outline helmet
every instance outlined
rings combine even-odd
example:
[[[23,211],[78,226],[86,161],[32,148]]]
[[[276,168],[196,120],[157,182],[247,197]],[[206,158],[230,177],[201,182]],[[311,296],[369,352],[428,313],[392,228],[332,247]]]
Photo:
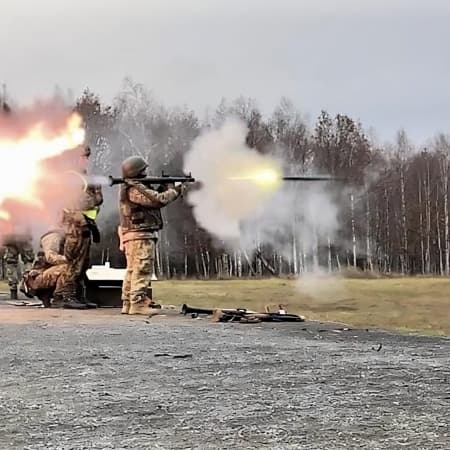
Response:
[[[145,160],[141,157],[137,156],[132,156],[123,161],[122,166],[122,174],[124,178],[131,178],[138,177],[141,173],[147,169],[148,165]]]

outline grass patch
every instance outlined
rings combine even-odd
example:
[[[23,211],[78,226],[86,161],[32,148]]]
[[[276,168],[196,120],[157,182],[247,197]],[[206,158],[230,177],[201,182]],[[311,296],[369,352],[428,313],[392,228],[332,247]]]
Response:
[[[299,280],[270,279],[250,280],[199,281],[195,280],[177,281],[159,281],[153,283],[155,300],[168,304],[180,305],[186,303],[193,306],[206,307],[240,307],[262,311],[266,304],[284,304],[289,312],[301,314],[309,319],[341,322],[362,327],[376,327],[407,332],[413,331],[429,334],[450,336],[450,278],[425,278],[421,277],[369,279],[322,277],[312,277]],[[3,292],[7,292],[7,286],[4,282],[0,287]]]
[[[266,304],[284,304],[289,312],[301,314],[310,319],[341,322],[362,327],[375,327],[403,331],[416,331],[429,334],[450,336],[450,279],[437,278],[352,279],[319,277],[297,281],[276,279],[262,280],[198,281],[163,281],[154,283],[154,295],[157,300],[178,305],[185,303],[195,306],[222,307],[241,307],[262,310]]]

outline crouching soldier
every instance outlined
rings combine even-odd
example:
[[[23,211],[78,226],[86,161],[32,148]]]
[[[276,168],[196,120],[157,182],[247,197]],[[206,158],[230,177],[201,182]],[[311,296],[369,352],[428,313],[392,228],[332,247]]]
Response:
[[[139,178],[145,178],[148,165],[141,157],[134,156],[125,160],[122,164],[122,177],[128,179],[120,188],[119,199],[120,224],[119,231],[122,246],[125,252],[127,268],[122,290],[122,299],[123,305],[122,314],[141,315],[147,315],[151,312],[151,308],[157,306],[149,296],[148,291],[151,281],[156,242],[158,238],[158,231],[162,229],[163,223],[161,212],[161,208],[176,200],[184,191],[184,185],[167,187],[165,191],[159,192],[139,182]]]
[[[84,309],[87,307],[95,307],[96,305],[91,306],[89,303],[83,304],[72,298],[65,296],[68,284],[72,278],[72,273],[71,268],[64,254],[65,242],[65,232],[60,228],[55,228],[42,236],[40,242],[41,249],[33,265],[32,270],[24,274],[21,286],[21,291],[29,297],[37,297],[42,301],[45,307],[50,307],[50,306],[68,309]]]
[[[47,308],[51,307],[52,298],[57,298],[57,293],[55,296],[55,292],[60,291],[64,285],[65,277],[67,273],[67,264],[61,264],[53,266],[47,266],[45,263],[45,257],[43,252],[39,252],[34,266],[29,272],[25,273],[22,280],[21,289],[28,297],[36,297],[42,301],[43,305]]]

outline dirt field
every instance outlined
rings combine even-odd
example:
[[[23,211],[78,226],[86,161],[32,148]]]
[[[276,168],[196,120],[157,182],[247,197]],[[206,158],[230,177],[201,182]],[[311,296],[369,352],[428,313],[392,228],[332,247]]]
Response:
[[[120,316],[118,310],[104,310],[76,312],[7,306],[0,303],[0,334],[2,349],[0,360],[0,449],[271,449],[450,449],[450,431],[448,417],[450,402],[448,356],[450,352],[450,341],[442,338],[411,336],[311,322],[295,324],[215,324],[206,320],[175,317],[133,318]]]

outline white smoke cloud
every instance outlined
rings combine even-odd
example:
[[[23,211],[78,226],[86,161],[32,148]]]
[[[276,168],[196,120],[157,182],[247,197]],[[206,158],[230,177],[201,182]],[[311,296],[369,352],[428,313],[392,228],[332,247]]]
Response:
[[[199,136],[193,143],[190,151],[186,156],[184,164],[184,171],[193,173],[203,186],[199,191],[192,192],[189,196],[189,200],[193,207],[198,223],[217,237],[227,240],[239,238],[241,222],[249,218],[259,210],[267,205],[273,197],[277,190],[276,183],[256,183],[236,178],[251,176],[257,171],[264,173],[268,171],[280,171],[280,165],[277,160],[270,157],[264,156],[249,148],[245,143],[247,131],[245,124],[236,119],[228,119],[221,128],[207,131]]]
[[[310,255],[316,253],[318,245],[332,241],[339,229],[338,216],[338,208],[325,183],[286,182],[264,183],[236,180],[236,178],[272,171],[280,175],[283,162],[271,156],[261,155],[246,145],[245,140],[248,131],[246,126],[241,120],[229,119],[218,129],[207,130],[195,140],[185,159],[184,169],[188,172],[192,172],[203,185],[201,189],[190,194],[188,200],[193,205],[195,217],[201,226],[233,248],[251,251],[261,244],[270,244],[286,258],[292,257],[293,245],[292,239],[296,240],[297,251]]]

